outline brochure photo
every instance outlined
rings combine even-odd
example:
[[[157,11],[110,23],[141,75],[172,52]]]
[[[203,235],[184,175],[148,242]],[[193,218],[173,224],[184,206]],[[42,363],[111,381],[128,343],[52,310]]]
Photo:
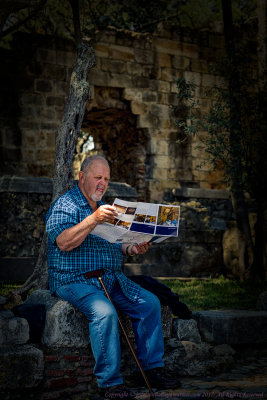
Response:
[[[180,206],[148,203],[142,202],[129,202],[115,198],[113,205],[116,208],[119,215],[115,218],[114,223],[105,223],[99,225],[90,233],[99,236],[111,242],[120,243],[140,243],[144,241],[150,241],[159,242],[173,236],[178,236],[180,213]]]

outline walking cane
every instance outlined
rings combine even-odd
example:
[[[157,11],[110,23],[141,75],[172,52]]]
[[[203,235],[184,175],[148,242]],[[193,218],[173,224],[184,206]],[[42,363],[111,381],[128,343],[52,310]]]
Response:
[[[126,331],[123,325],[119,316],[118,314],[118,321],[129,347],[138,366],[150,393],[150,400],[151,400],[155,399],[155,395],[153,391],[146,375],[139,361],[135,351],[130,341]],[[102,275],[104,271],[103,269],[98,269],[100,270],[97,270],[85,273],[84,276],[87,279],[93,277],[97,277],[97,278],[101,285],[108,299],[114,307],[115,307],[102,279]]]

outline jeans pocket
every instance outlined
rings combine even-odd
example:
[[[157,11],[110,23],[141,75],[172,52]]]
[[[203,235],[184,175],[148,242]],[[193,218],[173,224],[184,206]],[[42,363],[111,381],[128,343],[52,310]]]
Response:
[[[61,298],[63,300],[68,301],[69,298],[71,293],[70,288],[70,286],[69,285],[65,285],[60,287],[56,290],[56,292],[55,293],[57,297]]]

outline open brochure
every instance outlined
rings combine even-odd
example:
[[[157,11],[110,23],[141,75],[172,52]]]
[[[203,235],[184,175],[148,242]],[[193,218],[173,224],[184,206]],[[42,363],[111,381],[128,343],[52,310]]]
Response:
[[[119,215],[115,218],[114,223],[105,223],[97,225],[91,233],[113,243],[140,243],[144,241],[148,242],[151,241],[158,243],[166,239],[174,236],[177,237],[178,233],[180,214],[180,206],[139,202],[133,202],[121,200],[116,198],[113,204],[116,208]]]

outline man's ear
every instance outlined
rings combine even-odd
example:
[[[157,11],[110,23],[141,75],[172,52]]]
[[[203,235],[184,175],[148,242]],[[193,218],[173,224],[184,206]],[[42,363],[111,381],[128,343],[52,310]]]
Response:
[[[79,182],[83,183],[84,181],[84,172],[83,171],[79,171],[78,175],[79,179]]]

